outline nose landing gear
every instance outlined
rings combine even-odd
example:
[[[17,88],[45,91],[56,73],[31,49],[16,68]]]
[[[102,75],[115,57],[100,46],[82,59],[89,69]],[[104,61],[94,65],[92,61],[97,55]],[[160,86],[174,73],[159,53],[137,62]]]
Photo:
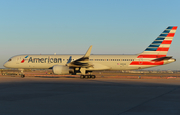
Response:
[[[21,74],[21,78],[24,78],[26,76],[23,74]]]

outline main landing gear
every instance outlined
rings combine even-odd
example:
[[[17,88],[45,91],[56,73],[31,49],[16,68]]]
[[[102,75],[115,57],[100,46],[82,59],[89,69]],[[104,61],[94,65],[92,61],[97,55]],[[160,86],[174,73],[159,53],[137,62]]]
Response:
[[[95,79],[97,77],[94,75],[81,75],[80,78],[83,79],[85,78],[86,79],[90,78]]]

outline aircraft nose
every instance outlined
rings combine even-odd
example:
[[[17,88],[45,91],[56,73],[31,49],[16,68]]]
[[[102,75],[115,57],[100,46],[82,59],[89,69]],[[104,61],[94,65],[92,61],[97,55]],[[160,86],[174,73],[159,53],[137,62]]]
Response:
[[[3,66],[6,67],[7,67],[7,61],[6,64],[5,62]]]

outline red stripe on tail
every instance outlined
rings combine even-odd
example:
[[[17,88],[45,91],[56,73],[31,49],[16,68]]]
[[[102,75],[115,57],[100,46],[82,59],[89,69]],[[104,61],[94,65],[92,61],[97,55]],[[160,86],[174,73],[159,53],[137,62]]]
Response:
[[[177,26],[175,26],[171,29],[174,30],[178,29],[177,28]]]
[[[175,33],[167,33],[169,34],[165,37],[174,37]]]
[[[168,51],[170,49],[168,48],[164,48],[160,47],[155,51]]]
[[[160,44],[171,44],[172,40],[165,40]]]

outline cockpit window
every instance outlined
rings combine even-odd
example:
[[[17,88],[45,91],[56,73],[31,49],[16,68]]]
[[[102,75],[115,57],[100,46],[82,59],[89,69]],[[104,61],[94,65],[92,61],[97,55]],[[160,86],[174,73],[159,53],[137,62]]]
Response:
[[[9,61],[13,60],[11,59],[7,60]]]

